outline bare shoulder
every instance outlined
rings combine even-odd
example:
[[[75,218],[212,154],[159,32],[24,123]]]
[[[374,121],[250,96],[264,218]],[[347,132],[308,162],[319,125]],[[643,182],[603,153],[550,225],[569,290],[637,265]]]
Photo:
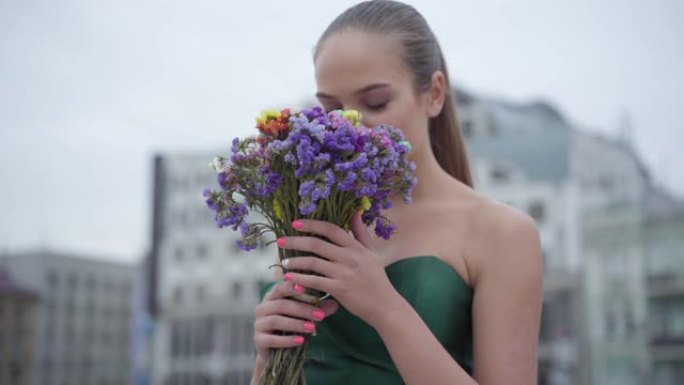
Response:
[[[500,274],[513,278],[513,272],[517,271],[527,278],[536,278],[541,275],[542,267],[540,238],[537,224],[528,214],[516,208],[483,196],[477,193],[468,210],[470,222],[470,240],[467,253],[469,265],[472,271],[474,284],[485,277],[496,278]]]
[[[474,289],[472,312],[475,369],[472,377],[480,384],[497,384],[502,383],[529,384],[537,382],[537,346],[543,296],[543,273],[539,231],[533,219],[525,213],[515,208],[485,197],[472,190],[467,196],[466,220],[469,224],[465,255],[471,274],[471,282]]]

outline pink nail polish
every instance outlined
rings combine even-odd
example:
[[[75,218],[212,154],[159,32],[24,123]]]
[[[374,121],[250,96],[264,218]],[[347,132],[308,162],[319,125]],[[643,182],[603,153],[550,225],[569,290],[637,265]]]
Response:
[[[277,240],[277,244],[279,247],[283,247],[284,246],[286,242],[285,238],[278,238]]]
[[[305,288],[302,286],[298,284],[295,284],[294,287],[294,291],[298,293],[300,293],[304,292]],[[289,274],[288,272],[287,274]]]
[[[304,325],[304,329],[309,332],[313,332],[315,329],[315,327],[313,323],[311,322],[305,322]]]
[[[303,222],[299,220],[296,220],[292,222],[292,226],[294,229],[298,230],[303,226]]]
[[[320,321],[321,320],[325,317],[325,313],[321,310],[319,309],[315,309],[312,313],[312,314],[315,319]]]
[[[299,345],[303,344],[304,342],[304,337],[300,336],[295,336],[294,338],[294,342]]]
[[[285,281],[291,281],[293,279],[293,275],[290,273],[285,273],[283,277]]]

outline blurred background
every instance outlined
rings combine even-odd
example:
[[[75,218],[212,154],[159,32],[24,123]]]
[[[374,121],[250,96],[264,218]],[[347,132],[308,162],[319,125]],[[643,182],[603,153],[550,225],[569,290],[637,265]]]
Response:
[[[302,105],[314,102],[312,48],[329,21],[356,1],[233,2],[37,0],[0,0],[0,124],[4,139],[0,143],[0,385],[125,384],[185,385],[248,384],[253,364],[252,323],[260,287],[273,276],[267,268],[276,250],[264,247],[248,255],[237,250],[233,232],[216,229],[200,193],[216,181],[208,164],[214,156],[227,154],[232,137],[253,134],[253,119],[263,108]],[[539,384],[681,384],[684,377],[684,135],[681,112],[684,95],[684,3],[675,0],[539,1],[424,1],[410,1],[428,20],[445,52],[479,192],[520,208],[535,218],[541,231],[545,263],[545,300],[539,350]]]

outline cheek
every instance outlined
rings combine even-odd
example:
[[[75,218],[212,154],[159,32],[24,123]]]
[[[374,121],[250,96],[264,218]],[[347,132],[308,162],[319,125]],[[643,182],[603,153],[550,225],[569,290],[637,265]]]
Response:
[[[424,114],[412,99],[408,98],[400,100],[395,100],[389,104],[387,109],[379,112],[369,111],[371,110],[362,111],[364,118],[364,124],[371,127],[381,124],[388,124],[400,128],[406,134],[412,131],[420,130],[422,121],[427,120]]]
[[[379,113],[367,112],[364,116],[364,125],[371,127],[381,124],[387,124],[401,129],[406,139],[410,142],[413,147],[418,147],[422,146],[427,131],[428,121],[427,116],[417,107],[408,103],[396,103],[393,107]]]

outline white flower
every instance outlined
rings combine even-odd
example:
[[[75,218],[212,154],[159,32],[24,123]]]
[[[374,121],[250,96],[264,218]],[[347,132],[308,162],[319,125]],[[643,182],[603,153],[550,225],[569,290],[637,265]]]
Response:
[[[223,171],[225,167],[224,159],[217,155],[209,165],[214,171],[218,173]]]

